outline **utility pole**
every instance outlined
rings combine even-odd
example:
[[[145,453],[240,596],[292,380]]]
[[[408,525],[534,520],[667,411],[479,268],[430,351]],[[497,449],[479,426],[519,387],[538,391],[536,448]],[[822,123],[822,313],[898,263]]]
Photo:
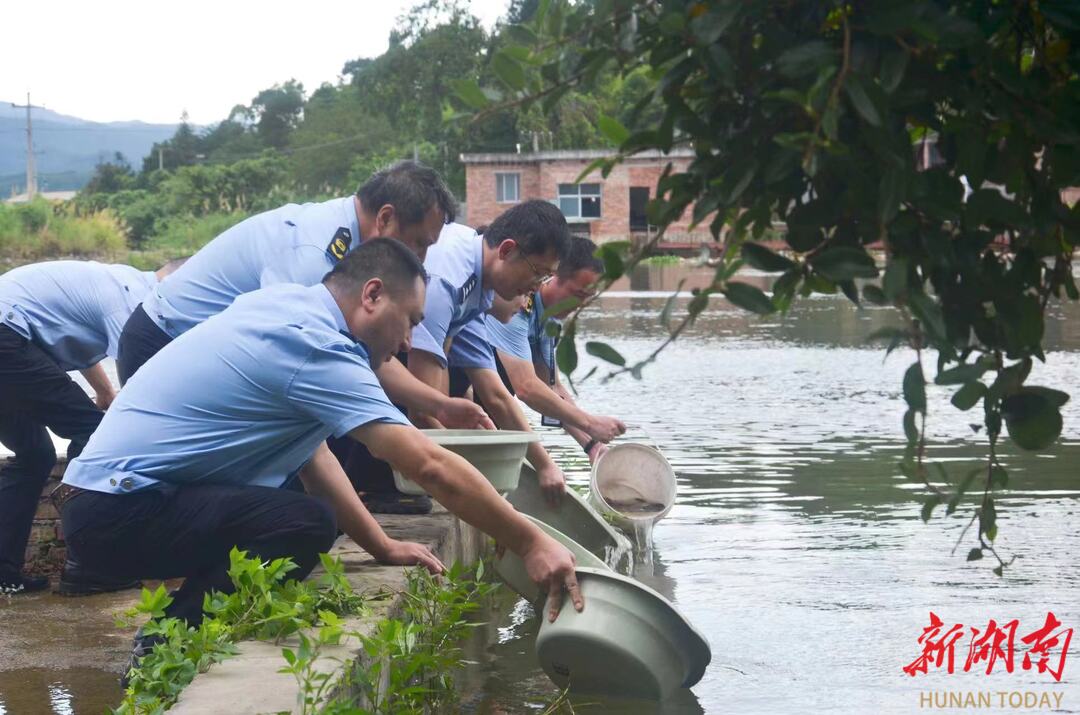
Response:
[[[164,170],[163,148],[159,147],[158,150],[158,170]]]
[[[10,104],[14,108],[26,108],[26,125],[27,143],[26,166],[26,191],[28,200],[33,199],[37,192],[37,184],[33,145],[31,111],[32,108],[44,108],[32,105],[29,92],[27,92],[27,105],[22,105]]]

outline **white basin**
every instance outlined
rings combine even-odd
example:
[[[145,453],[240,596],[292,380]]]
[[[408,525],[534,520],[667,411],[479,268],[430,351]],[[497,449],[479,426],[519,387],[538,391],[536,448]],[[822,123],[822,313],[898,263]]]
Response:
[[[524,431],[500,430],[450,430],[426,429],[421,431],[435,443],[459,455],[472,464],[492,485],[498,492],[505,493],[516,488],[528,445],[533,442],[538,442],[540,438],[536,433]],[[426,494],[424,489],[395,470],[394,479],[396,488],[406,494],[419,495]]]

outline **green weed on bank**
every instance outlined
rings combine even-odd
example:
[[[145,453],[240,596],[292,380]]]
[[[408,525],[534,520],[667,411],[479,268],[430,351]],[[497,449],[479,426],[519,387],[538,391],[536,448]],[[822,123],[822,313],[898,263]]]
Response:
[[[276,642],[303,629],[321,625],[329,618],[359,613],[365,608],[362,597],[354,592],[346,577],[340,559],[320,554],[324,574],[312,581],[297,581],[286,576],[297,567],[291,559],[281,558],[265,563],[234,547],[230,553],[229,576],[236,590],[229,594],[214,592],[206,595],[203,607],[206,616],[198,627],[191,627],[181,620],[164,616],[165,608],[173,601],[162,584],[153,592],[143,588],[141,602],[124,614],[128,620],[147,615],[150,619],[143,627],[143,634],[163,637],[129,674],[129,685],[122,703],[112,711],[113,715],[153,715],[169,708],[195,676],[236,653],[235,643],[249,638]]]

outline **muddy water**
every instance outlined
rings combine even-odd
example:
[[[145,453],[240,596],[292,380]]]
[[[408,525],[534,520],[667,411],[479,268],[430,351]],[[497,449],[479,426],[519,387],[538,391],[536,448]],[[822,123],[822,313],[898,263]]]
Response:
[[[919,713],[921,692],[1025,691],[1062,696],[1060,711],[1080,713],[1080,306],[1055,307],[1047,324],[1048,364],[1036,366],[1030,383],[1054,385],[1074,394],[1064,411],[1064,437],[1049,454],[1034,456],[1003,448],[1012,488],[998,502],[998,552],[1018,559],[1003,579],[991,574],[992,561],[966,562],[972,532],[953,556],[951,552],[972,513],[970,500],[948,519],[940,508],[928,525],[920,520],[919,492],[896,469],[903,450],[901,378],[914,356],[898,352],[883,363],[883,349],[863,343],[866,334],[897,321],[890,309],[855,309],[844,297],[819,296],[799,301],[787,317],[754,318],[720,300],[637,381],[625,375],[606,384],[595,378],[580,386],[580,401],[591,411],[619,416],[632,427],[627,437],[659,446],[677,471],[680,492],[673,510],[653,529],[652,563],[637,563],[636,577],[669,597],[712,642],[713,660],[700,684],[663,706],[586,697],[582,713],[808,712]],[[957,651],[957,672],[909,676],[901,670],[922,652],[917,641],[932,610],[948,624],[986,629],[988,619],[1020,621],[1017,638],[1043,625],[1048,610],[1075,630],[1062,681],[1020,667],[985,674],[985,665],[963,672],[968,640]],[[480,691],[467,702],[471,712],[536,713],[554,697],[553,687],[536,665],[532,647],[538,623],[522,601],[492,625],[492,638],[473,670]],[[664,335],[656,318],[670,292],[685,278],[684,290],[707,282],[710,274],[677,266],[644,268],[602,301],[579,328],[579,340],[605,340],[631,360],[647,356]],[[984,456],[983,444],[968,425],[980,416],[956,411],[948,403],[953,388],[930,387],[930,458],[945,462],[951,474],[962,474]],[[553,429],[543,429],[545,439],[575,485],[588,486],[588,465],[580,449]],[[596,363],[580,351],[582,373]],[[764,278],[750,273],[746,279],[764,286]]]
[[[134,590],[98,597],[70,599],[44,593],[0,599],[0,715],[77,714],[89,713],[99,715],[118,703],[122,696],[119,680],[120,674],[127,662],[132,631],[115,627],[115,616],[135,602],[137,595]]]

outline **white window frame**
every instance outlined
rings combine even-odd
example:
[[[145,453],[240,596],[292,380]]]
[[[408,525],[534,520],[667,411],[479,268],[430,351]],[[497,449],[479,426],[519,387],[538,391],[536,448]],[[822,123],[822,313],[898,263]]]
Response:
[[[520,190],[521,176],[520,172],[495,172],[496,188],[496,203],[520,203]],[[512,178],[512,183],[514,190],[514,195],[511,199],[507,197],[507,181]]]
[[[594,182],[588,182],[579,184],[558,184],[557,189],[557,196],[556,203],[567,219],[576,219],[582,221],[595,221],[603,217],[602,184]],[[598,216],[582,216],[582,198],[596,198],[598,212]],[[564,207],[564,201],[570,202],[575,208],[576,213],[568,213]]]

